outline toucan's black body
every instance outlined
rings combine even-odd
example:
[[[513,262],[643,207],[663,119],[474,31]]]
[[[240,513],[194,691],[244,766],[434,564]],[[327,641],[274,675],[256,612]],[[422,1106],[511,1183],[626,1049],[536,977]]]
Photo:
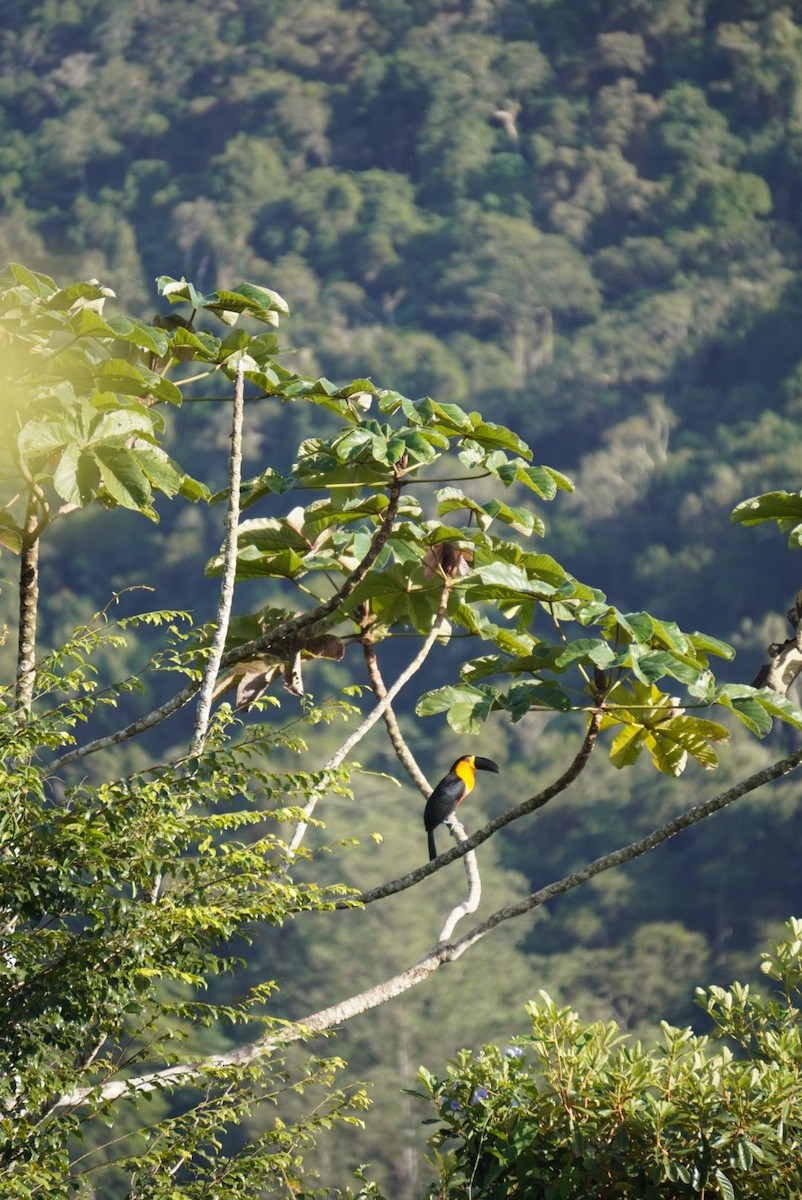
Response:
[[[491,771],[499,774],[499,766],[491,759],[470,755],[464,755],[455,762],[446,776],[436,785],[427,802],[424,813],[424,825],[428,835],[429,861],[436,859],[437,855],[433,830],[451,815],[473,789],[477,770]]]

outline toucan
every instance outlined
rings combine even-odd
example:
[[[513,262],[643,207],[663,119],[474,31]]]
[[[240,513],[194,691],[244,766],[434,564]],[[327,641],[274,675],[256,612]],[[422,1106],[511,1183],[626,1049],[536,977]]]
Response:
[[[457,759],[446,776],[437,784],[428,799],[424,813],[424,825],[428,835],[429,860],[434,860],[437,856],[433,830],[450,816],[474,788],[476,771],[481,770],[499,773],[499,767],[495,762],[487,758],[471,755],[464,755]]]

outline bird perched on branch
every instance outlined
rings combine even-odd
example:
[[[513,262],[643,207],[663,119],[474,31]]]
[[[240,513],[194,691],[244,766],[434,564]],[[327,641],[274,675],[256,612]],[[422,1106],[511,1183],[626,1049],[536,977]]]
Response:
[[[427,802],[424,813],[424,825],[428,835],[428,845],[430,862],[437,857],[433,830],[450,816],[474,788],[476,770],[499,772],[499,767],[495,762],[487,758],[471,755],[462,755],[454,764],[446,776],[436,785]]]

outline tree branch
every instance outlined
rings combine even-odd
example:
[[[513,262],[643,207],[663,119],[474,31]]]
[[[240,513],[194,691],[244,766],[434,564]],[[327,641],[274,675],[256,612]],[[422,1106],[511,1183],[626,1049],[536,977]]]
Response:
[[[388,703],[384,709],[383,716],[390,740],[403,767],[426,799],[431,795],[432,788],[416,761],[403,737],[392,706]],[[368,677],[374,694],[379,701],[385,699],[387,693],[379,667],[374,643],[370,630],[368,606],[364,605],[359,620],[362,632],[359,639],[362,646]]]
[[[464,900],[452,908],[439,934],[438,944],[447,943],[458,923],[466,916],[476,911],[481,900],[481,879],[475,852],[470,850],[465,853],[464,861],[468,885],[468,894]],[[466,831],[455,815],[451,814],[446,822],[458,844],[464,844],[467,840]]]
[[[469,850],[464,857],[468,888],[467,897],[452,909],[439,935],[438,942],[447,941],[457,924],[467,915],[477,910],[481,899],[481,878],[475,853]],[[432,789],[402,736],[393,708],[388,703],[383,714],[389,737],[399,759],[413,781],[427,800]],[[368,606],[366,604],[359,620],[362,631],[360,639],[362,645],[368,674],[374,694],[380,700],[385,699],[387,692],[379,668],[374,644],[370,635]],[[464,843],[467,839],[466,831],[453,812],[446,822],[458,843]]]
[[[177,693],[162,705],[132,722],[127,726],[111,734],[95,739],[60,756],[50,764],[49,771],[51,772],[94,753],[111,747],[138,735],[159,724],[188,703],[198,691],[200,684],[193,678]]]
[[[451,585],[445,582],[432,627],[416,655],[368,715],[346,740],[340,748],[324,765],[323,771],[333,770],[340,766],[350,751],[370,730],[401,689],[416,672],[424,662],[436,640],[444,619]],[[323,793],[315,792],[305,807],[305,815],[307,819],[299,822],[288,848],[290,854],[295,852],[303,839],[309,819]]]
[[[224,559],[215,633],[211,649],[204,669],[190,749],[193,756],[201,753],[206,739],[216,681],[225,646],[233,600],[236,577],[242,453],[242,437],[244,410],[244,369],[241,361],[237,367],[232,418],[231,448],[229,462],[229,484]]]

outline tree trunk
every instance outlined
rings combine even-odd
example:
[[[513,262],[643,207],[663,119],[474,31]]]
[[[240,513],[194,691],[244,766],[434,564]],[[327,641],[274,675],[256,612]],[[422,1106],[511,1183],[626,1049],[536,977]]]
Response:
[[[38,507],[35,496],[31,495],[27,508],[21,557],[19,593],[19,628],[15,699],[17,709],[26,716],[32,705],[35,677],[36,641],[39,589],[39,530]]]

